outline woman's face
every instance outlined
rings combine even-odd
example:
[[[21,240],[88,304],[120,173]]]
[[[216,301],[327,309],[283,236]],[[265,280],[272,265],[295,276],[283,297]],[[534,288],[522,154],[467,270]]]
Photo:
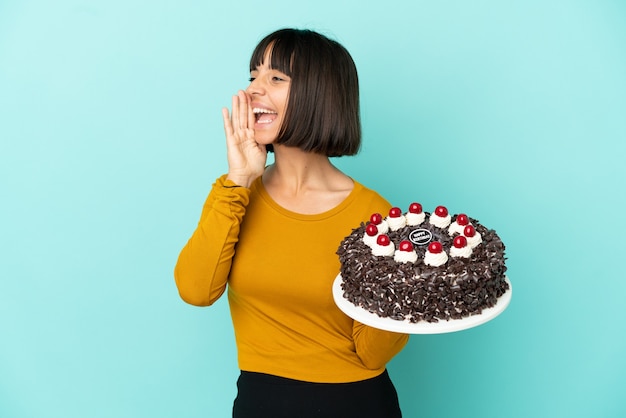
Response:
[[[270,56],[266,53],[263,63],[251,72],[250,84],[246,90],[251,99],[251,107],[255,115],[255,121],[254,128],[256,141],[260,144],[272,144],[277,137],[285,115],[291,81],[289,77],[283,73],[277,70],[269,68]]]

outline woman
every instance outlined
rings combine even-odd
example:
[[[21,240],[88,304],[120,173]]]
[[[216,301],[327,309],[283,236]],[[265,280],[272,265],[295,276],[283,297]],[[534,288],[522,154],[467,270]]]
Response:
[[[241,371],[233,412],[234,417],[368,417],[393,418],[401,415],[395,390],[384,366],[408,342],[408,336],[375,329],[356,322],[343,314],[333,303],[331,286],[339,270],[339,261],[335,253],[341,240],[357,225],[375,212],[386,213],[390,206],[382,197],[353,180],[331,164],[329,157],[357,154],[361,138],[357,73],[352,58],[340,44],[313,31],[284,29],[268,35],[257,46],[250,60],[250,86],[233,97],[231,112],[223,110],[227,147],[228,173],[217,179],[205,203],[197,229],[181,252],[175,270],[176,283],[182,299],[193,305],[208,306],[215,302],[227,288]],[[266,153],[272,149],[275,163],[266,167]]]

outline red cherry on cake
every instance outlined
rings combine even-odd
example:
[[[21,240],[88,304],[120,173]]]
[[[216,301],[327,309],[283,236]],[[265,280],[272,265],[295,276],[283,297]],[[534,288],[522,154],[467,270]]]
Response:
[[[465,214],[459,214],[456,218],[456,220],[457,224],[462,226],[470,224],[469,223],[469,219],[467,215]]]
[[[444,206],[437,206],[435,210],[435,214],[440,217],[445,217],[448,215],[448,211],[446,207]]]
[[[453,243],[454,247],[459,248],[464,248],[467,244],[467,240],[465,236],[459,235],[454,238]]]
[[[404,240],[400,242],[399,246],[399,250],[402,251],[409,252],[413,251],[413,245],[410,241],[406,240]]]
[[[443,250],[442,244],[440,242],[434,241],[429,244],[428,249],[429,252],[435,254],[441,253]]]
[[[464,229],[464,235],[467,237],[473,237],[476,233],[475,228],[471,225],[467,225]]]
[[[388,236],[383,234],[384,235],[379,235],[377,239],[377,244],[383,246],[388,246],[390,243],[391,242],[389,237]]]
[[[389,216],[392,218],[397,218],[401,216],[402,214],[402,212],[400,208],[396,207],[392,207],[389,211]]]
[[[415,203],[411,203],[409,207],[409,212],[411,213],[418,214],[422,213],[423,209],[421,204],[419,203],[413,202]]]
[[[382,219],[382,215],[379,213],[373,213],[370,218],[370,222],[375,225],[377,225],[381,223],[383,218]]]
[[[368,236],[374,236],[378,234],[378,228],[373,224],[371,223],[366,226],[366,232]]]

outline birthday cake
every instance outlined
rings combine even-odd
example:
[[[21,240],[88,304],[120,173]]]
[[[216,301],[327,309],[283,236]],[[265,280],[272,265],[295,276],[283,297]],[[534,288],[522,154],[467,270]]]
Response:
[[[485,309],[493,307],[509,287],[505,274],[505,246],[494,230],[487,228],[478,221],[462,213],[451,216],[445,206],[438,206],[433,213],[424,212],[420,203],[412,203],[405,214],[397,207],[392,207],[386,217],[376,213],[345,237],[337,251],[341,265],[341,289],[346,300],[380,317],[413,323],[423,321],[432,322],[460,319],[479,314]]]

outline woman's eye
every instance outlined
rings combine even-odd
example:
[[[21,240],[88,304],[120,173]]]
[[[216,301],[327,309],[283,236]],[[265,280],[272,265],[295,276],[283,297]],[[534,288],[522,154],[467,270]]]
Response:
[[[249,80],[249,82],[252,82],[256,79],[254,77],[250,77]]]

